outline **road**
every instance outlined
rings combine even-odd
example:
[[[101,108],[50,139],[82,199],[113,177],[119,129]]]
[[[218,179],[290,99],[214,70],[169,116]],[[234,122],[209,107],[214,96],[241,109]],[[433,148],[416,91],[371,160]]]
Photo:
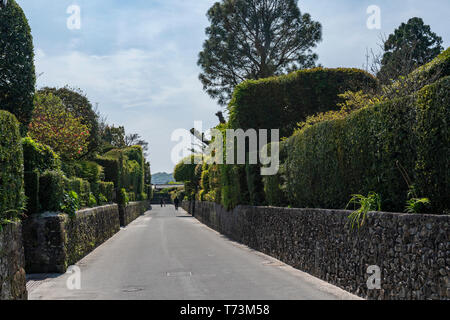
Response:
[[[29,299],[112,300],[142,299],[151,300],[212,300],[311,300],[359,299],[357,297],[329,284],[290,267],[272,258],[229,240],[211,229],[205,226],[182,210],[176,212],[173,206],[162,207],[154,206],[152,210],[140,217],[78,263],[81,286],[79,290],[69,290],[66,283],[71,275],[35,275],[28,281]],[[72,280],[77,278],[72,275]]]

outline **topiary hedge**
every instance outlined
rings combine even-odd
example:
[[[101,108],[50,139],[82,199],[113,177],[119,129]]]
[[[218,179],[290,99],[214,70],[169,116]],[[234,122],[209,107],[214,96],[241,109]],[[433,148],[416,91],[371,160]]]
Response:
[[[23,166],[23,153],[18,121],[11,113],[4,111],[0,111],[0,225],[5,219],[9,220],[14,219],[22,212],[25,202],[23,175],[24,175]]]
[[[414,95],[364,108],[343,119],[322,122],[297,132],[285,142],[287,158],[284,164],[287,196],[291,205],[299,207],[344,208],[352,194],[366,194],[373,190],[381,195],[383,202],[383,210],[404,211],[409,186],[405,180],[410,179],[414,185],[419,197],[430,197],[435,214],[449,209],[449,127],[449,76],[434,84],[424,88]]]
[[[77,194],[79,198],[80,203],[82,207],[87,207],[89,206],[90,194],[91,192],[90,187],[90,183],[86,180],[79,178],[75,177],[75,178],[68,179],[66,182],[65,189],[67,193],[71,191],[75,191]]]
[[[100,199],[100,195],[103,195],[106,199],[108,203],[112,203],[114,200],[114,183],[112,182],[106,182],[101,181],[99,184],[98,194],[95,194],[98,200]]]
[[[30,137],[26,137],[22,139],[23,152],[24,156],[24,171],[31,171],[37,170],[40,174],[47,170],[57,170],[61,167],[61,163],[59,157],[49,146],[39,143],[35,141]]]
[[[337,105],[341,100],[338,95],[347,91],[372,90],[378,87],[377,80],[369,74],[359,69],[332,69],[316,68],[307,70],[302,70],[283,76],[257,80],[248,80],[237,86],[229,106],[230,118],[229,123],[231,128],[238,129],[280,129],[280,137],[287,137],[291,135],[299,122],[304,121],[306,117],[317,113],[332,110],[337,110]]]
[[[60,171],[46,171],[40,176],[39,181],[39,197],[40,209],[43,211],[48,211],[57,212],[61,211],[61,206],[63,202],[64,192],[65,188],[65,178],[64,174]]]

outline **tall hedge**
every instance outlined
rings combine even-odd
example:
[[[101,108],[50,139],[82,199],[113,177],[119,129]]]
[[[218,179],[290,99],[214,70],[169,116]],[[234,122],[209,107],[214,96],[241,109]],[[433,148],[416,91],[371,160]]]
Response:
[[[18,121],[11,113],[0,110],[0,225],[3,219],[14,219],[21,213],[25,202],[23,175],[24,177],[23,164],[23,153]]]
[[[280,129],[280,137],[287,137],[291,135],[299,122],[304,121],[306,117],[317,113],[338,109],[337,105],[341,100],[338,95],[349,90],[355,91],[376,89],[378,85],[377,80],[369,74],[359,69],[332,69],[317,68],[306,70],[302,70],[283,76],[257,80],[246,81],[237,86],[229,106],[230,117],[229,126],[234,129]]]
[[[383,210],[404,211],[409,186],[403,177],[402,170],[412,180],[420,197],[430,197],[435,214],[449,209],[449,134],[448,130],[449,116],[449,91],[450,77],[446,77],[434,84],[424,88],[414,95],[365,108],[344,119],[323,122],[298,132],[286,141],[287,158],[285,164],[286,191],[291,205],[298,207],[344,208],[352,193],[366,194],[370,191],[375,191],[381,195],[383,202]]]
[[[22,125],[22,131],[25,131],[28,124],[31,120],[33,108],[33,100],[35,87],[34,47],[30,28],[27,19],[22,10],[15,0],[9,0],[5,8],[0,8],[0,109],[6,110],[14,114]]]

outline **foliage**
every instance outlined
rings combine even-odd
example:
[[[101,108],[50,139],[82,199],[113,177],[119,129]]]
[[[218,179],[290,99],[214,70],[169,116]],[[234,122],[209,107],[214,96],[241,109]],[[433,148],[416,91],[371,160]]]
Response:
[[[427,198],[412,198],[407,201],[406,212],[409,213],[423,213],[428,211],[430,207],[430,200]]]
[[[104,195],[100,193],[97,198],[98,198],[98,201],[97,201],[99,205],[104,205],[110,202]]]
[[[90,193],[89,196],[88,206],[91,208],[96,206],[97,205],[97,201],[96,198],[93,193]]]
[[[417,68],[433,60],[443,50],[442,45],[442,38],[436,35],[431,29],[429,25],[425,25],[422,19],[416,17],[410,19],[406,24],[402,23],[398,29],[392,34],[388,38],[384,45],[384,54],[381,63],[381,68],[377,76],[382,82],[387,83],[400,77],[407,75]]]
[[[39,177],[39,197],[40,209],[43,211],[47,211],[58,212],[61,210],[61,206],[63,202],[65,184],[64,186],[65,177],[61,171],[46,171]]]
[[[24,156],[24,171],[31,171],[36,170],[41,173],[47,170],[58,170],[61,165],[59,157],[49,146],[40,143],[35,141],[30,137],[26,137],[22,139],[23,152]]]
[[[79,158],[87,149],[90,132],[87,126],[82,124],[81,118],[75,117],[72,113],[68,112],[59,98],[51,94],[46,95],[42,94],[36,94],[35,99],[35,108],[33,112],[33,117],[32,121],[29,125],[29,134],[31,138],[49,146],[65,160],[71,160]]]
[[[230,116],[229,127],[236,129],[265,129],[280,128],[280,137],[288,137],[293,133],[299,122],[305,121],[307,117],[322,112],[341,109],[338,104],[346,100],[339,95],[347,91],[373,90],[377,89],[377,80],[364,71],[356,69],[330,69],[316,68],[308,70],[297,71],[288,75],[258,80],[249,80],[236,87],[229,108]]]
[[[115,148],[122,148],[126,147],[125,138],[125,128],[122,126],[117,127],[108,125],[104,129],[102,133],[102,140],[104,144],[103,148],[105,153],[106,152]],[[110,150],[105,150],[105,148],[109,149]]]
[[[105,203],[112,203],[114,199],[114,183],[112,182],[106,182],[100,181],[98,184],[99,188],[98,189],[99,195],[98,193],[97,198],[98,202]],[[106,200],[102,199],[105,198]]]
[[[198,172],[196,176],[196,174],[195,170],[197,166],[197,162],[202,163],[201,158],[201,156],[197,155],[192,155],[188,157],[183,159],[175,166],[174,173],[173,175],[176,181],[186,182],[187,181],[191,181],[198,182]]]
[[[69,179],[66,181],[65,190],[68,191],[74,191],[78,194],[79,198],[80,206],[85,207],[89,206],[90,196],[91,191],[89,182],[81,178],[74,177],[74,178]]]
[[[23,175],[23,155],[21,139],[19,128],[19,124],[16,118],[8,112],[0,110],[0,220],[14,220],[22,213],[22,209],[25,205],[25,201]]]
[[[359,228],[363,226],[367,217],[367,213],[371,211],[381,211],[381,200],[380,195],[374,192],[370,192],[367,197],[362,195],[357,194],[353,195],[347,206],[347,209],[351,205],[358,206],[360,207],[356,210],[348,217],[351,223],[352,228],[353,230],[356,224]]]
[[[69,217],[73,218],[76,216],[76,212],[80,209],[80,202],[78,196],[78,194],[74,191],[69,191],[68,193],[64,193],[63,202],[61,206],[61,211],[69,215]]]
[[[123,205],[128,205],[130,201],[129,196],[128,198],[128,193],[127,193],[125,188],[121,188],[118,194],[118,204]]]
[[[32,214],[39,213],[40,209],[39,200],[39,172],[36,170],[32,171],[24,171],[24,179],[25,195],[27,198],[27,211],[26,209],[28,215]]]
[[[8,111],[15,115],[18,120],[22,125],[22,133],[24,133],[27,126],[31,119],[33,110],[33,98],[35,90],[35,81],[34,50],[31,32],[27,19],[22,10],[15,0],[9,0],[5,8],[0,9],[0,109]]]
[[[93,155],[95,152],[100,151],[100,147],[101,143],[100,139],[99,120],[99,116],[86,96],[81,89],[71,88],[67,86],[58,89],[46,87],[39,90],[39,93],[45,95],[52,94],[61,99],[62,102],[67,111],[74,115],[74,117],[80,119],[81,123],[88,128],[90,134],[88,138],[88,145],[83,151],[83,155],[88,154]]]
[[[288,72],[293,70],[313,67],[318,55],[311,53],[313,49],[321,39],[322,32],[320,23],[313,21],[309,14],[301,14],[296,0],[258,0],[254,1],[242,0],[223,0],[214,4],[207,13],[208,18],[211,24],[206,30],[207,39],[203,46],[203,50],[199,55],[198,65],[203,69],[200,78],[207,93],[213,98],[217,98],[220,104],[225,105],[230,98],[234,87],[245,80],[263,78]]]

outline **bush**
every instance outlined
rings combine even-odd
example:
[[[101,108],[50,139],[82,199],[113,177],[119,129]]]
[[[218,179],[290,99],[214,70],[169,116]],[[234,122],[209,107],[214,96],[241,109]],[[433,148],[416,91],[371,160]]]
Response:
[[[27,198],[27,214],[32,214],[39,213],[40,209],[39,200],[39,172],[35,170],[36,171],[28,171],[24,172],[24,176],[25,194]]]
[[[322,122],[298,131],[285,142],[287,159],[284,165],[287,194],[290,204],[297,207],[343,208],[352,194],[367,194],[372,191],[379,193],[383,201],[382,206],[385,210],[396,211],[403,211],[410,187],[405,180],[412,180],[420,197],[429,197],[436,213],[441,213],[449,209],[449,140],[448,136],[449,110],[449,76],[435,84],[424,88],[415,95],[394,100],[361,109],[344,119]]]
[[[90,187],[90,183],[87,181],[81,178],[72,178],[67,180],[67,185],[66,183],[65,189],[68,193],[70,191],[74,191],[78,194],[79,198],[80,204],[83,208],[89,206],[90,194],[91,192]]]
[[[294,72],[288,75],[258,80],[252,80],[246,81],[237,86],[229,106],[230,118],[230,127],[236,129],[280,129],[280,137],[289,137],[295,129],[298,122],[304,121],[306,117],[317,113],[332,110],[337,110],[337,104],[343,100],[337,96],[347,91],[371,90],[377,88],[378,84],[375,78],[362,70],[354,69],[330,69],[317,68]]]
[[[99,193],[97,197],[97,198],[100,202],[100,196],[102,196],[107,199],[106,200],[104,203],[112,203],[114,200],[114,183],[112,182],[101,182],[103,181],[99,182]]]
[[[22,139],[23,152],[24,156],[24,170],[30,172],[36,170],[40,173],[42,173],[47,170],[56,170],[60,169],[61,163],[58,155],[48,146],[42,144],[35,141],[31,137],[26,137]]]
[[[15,219],[22,212],[25,202],[23,174],[23,155],[20,132],[19,131],[19,124],[16,118],[8,112],[4,111],[0,111],[0,224],[6,219]]]
[[[97,198],[98,200],[98,204],[100,205],[104,205],[110,202],[108,200],[103,194],[100,193]]]
[[[110,157],[103,156],[101,157],[97,157],[94,161],[103,167],[105,181],[109,182],[113,182],[115,187],[119,187],[121,167],[121,163],[120,163],[119,159],[110,158]]]
[[[94,193],[90,193],[89,195],[89,199],[88,206],[91,208],[95,207],[96,205],[97,207],[97,202],[96,197],[92,194]]]
[[[64,193],[62,206],[61,207],[62,212],[63,212],[69,215],[69,217],[74,218],[76,214],[76,213],[80,208],[81,207],[78,195],[75,191],[69,191],[68,193]]]
[[[131,201],[130,200],[127,193],[125,188],[121,188],[118,194],[118,204],[124,206],[129,205],[127,204]]]
[[[39,200],[40,206],[42,211],[48,211],[59,212],[63,203],[64,191],[64,174],[60,171],[46,171],[40,176],[39,181]]]

